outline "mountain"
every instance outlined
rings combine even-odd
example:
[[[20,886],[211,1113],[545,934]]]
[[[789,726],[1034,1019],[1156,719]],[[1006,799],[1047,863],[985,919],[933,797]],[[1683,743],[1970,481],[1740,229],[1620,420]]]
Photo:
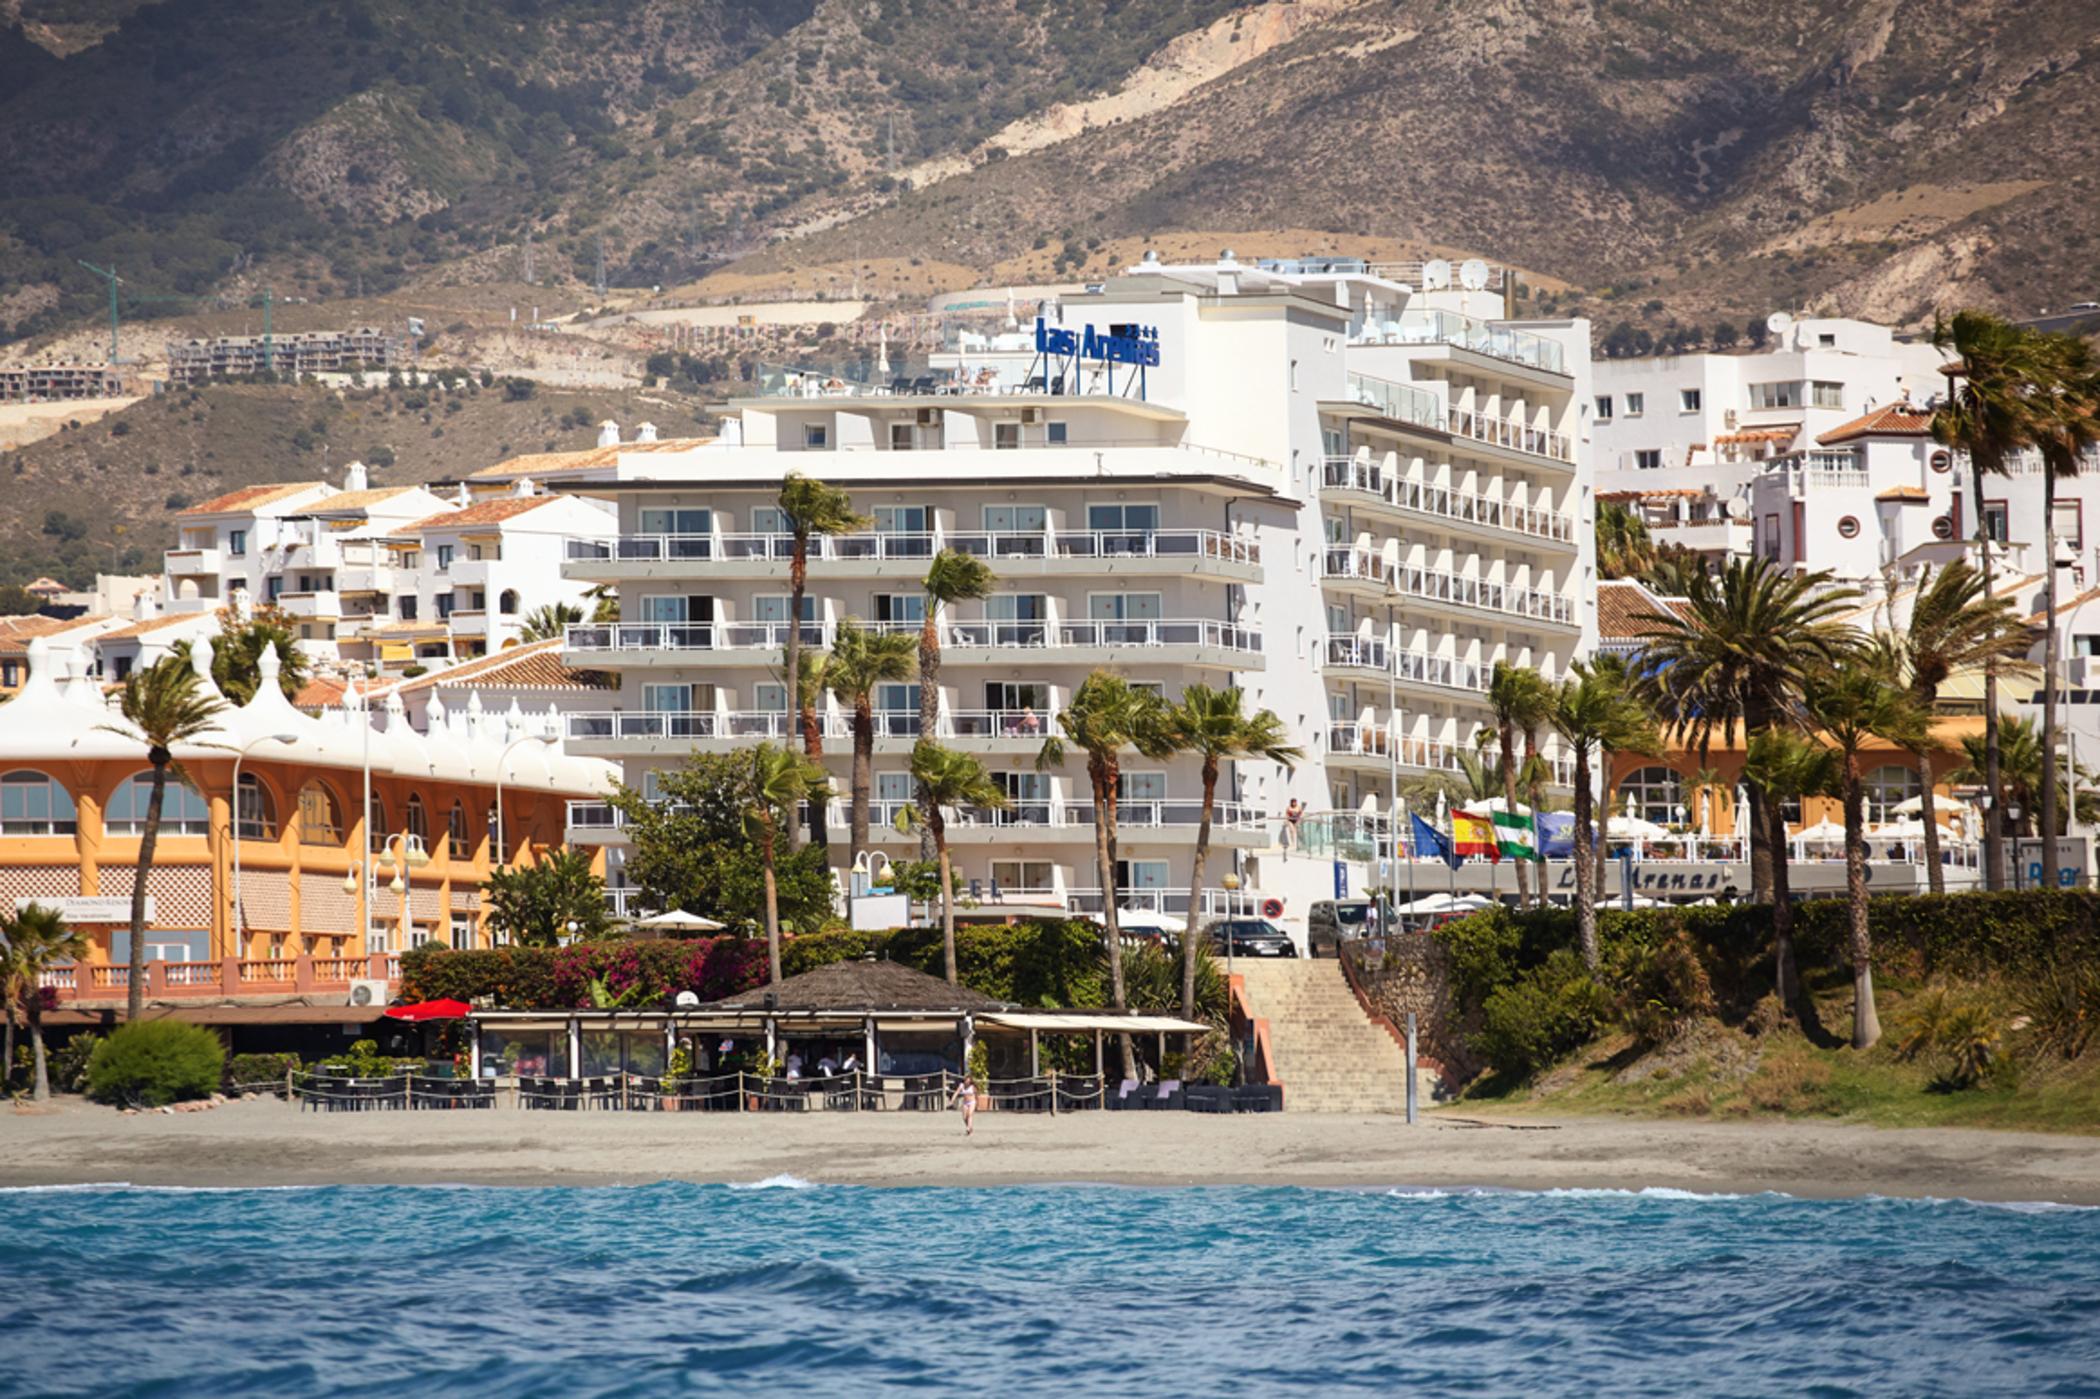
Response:
[[[2083,0],[1740,0],[1721,15],[1692,0],[1158,0],[464,0],[437,7],[395,0],[13,0],[19,23],[0,34],[0,334],[33,335],[95,315],[104,289],[73,260],[117,267],[137,300],[366,293],[420,285],[522,280],[529,260],[538,281],[623,286],[692,283],[697,294],[827,290],[850,280],[891,292],[1102,272],[1154,242],[1196,250],[1476,250],[1523,267],[1543,309],[1662,325],[1813,306],[1908,321],[1961,302],[2024,312],[2090,297],[2100,221],[2100,9]]]

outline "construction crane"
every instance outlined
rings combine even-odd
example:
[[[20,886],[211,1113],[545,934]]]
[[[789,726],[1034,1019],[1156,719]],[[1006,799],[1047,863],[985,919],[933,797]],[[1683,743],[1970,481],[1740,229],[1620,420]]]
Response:
[[[119,361],[119,321],[118,288],[122,282],[115,270],[97,267],[83,260],[75,259],[81,266],[105,280],[108,284],[110,329],[109,364],[115,366]]]

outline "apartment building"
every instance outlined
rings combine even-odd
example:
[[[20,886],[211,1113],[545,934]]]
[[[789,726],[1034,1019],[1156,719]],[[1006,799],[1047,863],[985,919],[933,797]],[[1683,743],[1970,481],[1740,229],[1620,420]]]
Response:
[[[473,503],[463,489],[450,500],[420,486],[371,487],[361,464],[350,464],[341,489],[321,481],[248,487],[186,509],[178,515],[178,546],[166,554],[163,605],[170,614],[211,612],[242,598],[276,605],[294,617],[302,647],[316,659],[366,663],[372,666],[441,665],[513,644],[529,612],[548,603],[580,604],[586,589],[561,577],[561,557],[570,538],[611,537],[610,511],[573,497],[540,494],[528,479],[515,482],[506,498]]]
[[[268,370],[285,375],[393,368],[406,362],[402,336],[373,327],[359,327],[341,331],[308,332],[263,336],[226,336],[170,341],[165,345],[171,381],[194,384],[216,377],[244,376]]]
[[[86,400],[121,396],[123,390],[122,376],[115,366],[104,364],[52,363],[28,365],[0,365],[0,402],[38,403]]]
[[[1879,407],[1906,400],[1922,403],[1944,386],[1938,372],[1945,358],[1926,342],[1898,340],[1887,327],[1845,318],[1772,318],[1766,348],[1746,353],[1708,353],[1597,361],[1591,412],[1599,499],[1631,505],[1659,542],[1681,545],[1712,559],[1748,555],[1754,542],[1747,494],[1768,463],[1814,449],[1818,438]]]
[[[1515,324],[1480,270],[1417,269],[1418,283],[1363,264],[1244,265],[1228,255],[1214,263],[1170,266],[1149,258],[1128,274],[934,358],[934,377],[864,385],[817,368],[770,375],[766,394],[729,403],[720,439],[682,451],[625,452],[565,483],[617,508],[618,537],[572,545],[567,577],[618,591],[621,622],[570,628],[567,663],[620,677],[608,708],[566,716],[570,750],[617,759],[638,788],[694,750],[724,750],[789,735],[780,653],[790,624],[822,648],[845,618],[917,634],[925,617],[921,577],[942,548],[980,556],[999,578],[996,594],[943,615],[939,739],[983,755],[1013,802],[1008,812],[956,812],[948,825],[961,876],[984,901],[1098,910],[1089,794],[1080,764],[1038,772],[1037,751],[1090,670],[1108,666],[1175,699],[1187,684],[1237,685],[1281,716],[1307,757],[1296,769],[1236,763],[1221,788],[1204,913],[1283,896],[1293,918],[1340,880],[1361,883],[1399,782],[1454,767],[1489,714],[1484,688],[1498,660],[1563,675],[1592,630],[1589,477],[1580,421],[1589,390],[1585,323]],[[1194,761],[1130,762],[1120,794],[1119,886],[1125,904],[1184,912],[1201,787]],[[848,490],[871,529],[814,546],[806,611],[789,618],[786,524],[774,503],[783,478],[798,471]],[[918,689],[899,683],[878,696],[876,843],[901,858],[916,850],[890,824],[911,793],[907,755],[918,734]],[[848,715],[826,704],[827,763],[845,792]],[[573,811],[572,837],[618,843],[611,812],[585,803]],[[1280,818],[1294,799],[1311,814],[1300,821],[1286,859]]]

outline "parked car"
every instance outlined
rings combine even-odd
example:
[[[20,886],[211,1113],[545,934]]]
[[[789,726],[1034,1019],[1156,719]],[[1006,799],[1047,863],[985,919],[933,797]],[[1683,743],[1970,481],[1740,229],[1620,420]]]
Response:
[[[1237,956],[1293,958],[1298,955],[1295,945],[1284,930],[1262,918],[1235,918],[1213,922],[1207,930],[1214,953]]]
[[[1319,901],[1311,905],[1308,916],[1308,954],[1314,958],[1339,956],[1338,945],[1341,940],[1379,936],[1392,920],[1390,906],[1367,898]]]

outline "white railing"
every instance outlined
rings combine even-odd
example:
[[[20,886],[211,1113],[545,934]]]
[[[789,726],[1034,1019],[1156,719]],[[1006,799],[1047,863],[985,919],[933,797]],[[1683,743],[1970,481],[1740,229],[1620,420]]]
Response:
[[[813,564],[852,562],[903,562],[921,565],[946,548],[992,560],[1039,559],[1122,559],[1217,560],[1256,566],[1260,563],[1259,543],[1207,528],[1123,531],[972,531],[904,533],[879,532],[815,537],[808,541],[806,559]],[[571,539],[567,543],[567,559],[580,562],[631,561],[714,562],[728,564],[788,562],[793,558],[793,536],[785,533],[633,534],[610,540]]]
[[[620,651],[683,650],[777,650],[785,646],[789,623],[653,623],[573,624],[565,630],[565,646],[572,651],[613,650]],[[810,646],[830,646],[834,631],[829,625],[812,622],[801,624],[802,642]]]
[[[1393,586],[1396,570],[1393,563],[1374,550],[1350,546],[1329,546],[1322,553],[1322,577],[1327,580],[1366,582],[1385,589]]]
[[[1361,667],[1383,672],[1387,669],[1389,652],[1386,642],[1380,638],[1353,637],[1328,637],[1326,645],[1325,662],[1328,667]]]
[[[1492,495],[1390,476],[1379,465],[1346,456],[1331,456],[1324,459],[1322,485],[1328,490],[1349,490],[1376,496],[1395,508],[1435,518],[1495,528],[1560,542],[1574,541],[1574,522],[1566,515],[1548,509],[1510,504]]]
[[[1411,309],[1402,312],[1397,319],[1367,323],[1354,338],[1363,344],[1446,344],[1556,374],[1567,374],[1563,347],[1557,342],[1539,335],[1500,326],[1455,312]]]
[[[1503,584],[1439,570],[1408,565],[1397,570],[1396,585],[1399,590],[1430,601],[1485,610],[1574,626],[1574,603],[1560,594],[1533,589],[1513,588]]]
[[[1208,619],[1151,619],[1147,620],[1091,620],[1067,622],[962,620],[941,622],[943,645],[960,648],[1039,649],[1054,647],[1112,647],[1200,646],[1259,653],[1261,637],[1250,628]],[[674,651],[777,650],[785,645],[788,623],[619,623],[570,625],[566,630],[566,647],[572,651]],[[831,624],[803,623],[803,644],[828,648],[835,638]],[[870,630],[919,633],[920,623],[867,624]]]
[[[1112,647],[1199,646],[1246,652],[1260,652],[1262,643],[1257,631],[1234,624],[1206,619],[1171,619],[1126,621],[1094,620],[1067,622],[1058,625],[1059,644],[1068,647]]]
[[[1441,401],[1434,395],[1416,387],[1359,373],[1351,373],[1345,378],[1349,400],[1371,409],[1384,418],[1439,430],[1443,430],[1445,410]]]
[[[1059,829],[1092,827],[1095,817],[1091,801],[1020,799],[1003,809],[969,807],[943,808],[944,822],[951,831],[990,828]],[[1118,827],[1127,829],[1194,828],[1200,824],[1202,800],[1194,797],[1119,801],[1116,805]],[[573,800],[566,803],[566,827],[572,831],[607,831],[624,829],[628,823],[625,811],[607,800]],[[1213,804],[1214,831],[1259,834],[1267,829],[1268,818],[1250,805],[1223,801]],[[914,805],[910,800],[894,799],[870,801],[870,827],[893,832],[900,813]],[[842,826],[851,819],[851,800],[841,797],[826,803],[827,821]],[[675,803],[651,802],[656,809],[676,809]]]
[[[1524,423],[1467,410],[1453,409],[1448,413],[1447,430],[1454,436],[1463,437],[1512,450],[1545,457],[1562,462],[1573,462],[1569,436],[1552,430],[1536,428]]]
[[[801,725],[783,710],[663,711],[574,711],[564,716],[566,738],[573,741],[746,739],[784,741],[801,735]],[[937,736],[956,739],[1039,738],[1056,730],[1056,710],[957,710],[942,712],[936,728]],[[877,710],[870,715],[875,737],[883,739],[914,739],[919,736],[920,720],[917,711]],[[826,708],[817,714],[822,737],[848,741],[852,736],[853,716],[849,710]]]
[[[1416,651],[1396,651],[1393,656],[1395,676],[1409,682],[1482,692],[1487,688],[1486,674],[1478,664],[1457,658]]]

